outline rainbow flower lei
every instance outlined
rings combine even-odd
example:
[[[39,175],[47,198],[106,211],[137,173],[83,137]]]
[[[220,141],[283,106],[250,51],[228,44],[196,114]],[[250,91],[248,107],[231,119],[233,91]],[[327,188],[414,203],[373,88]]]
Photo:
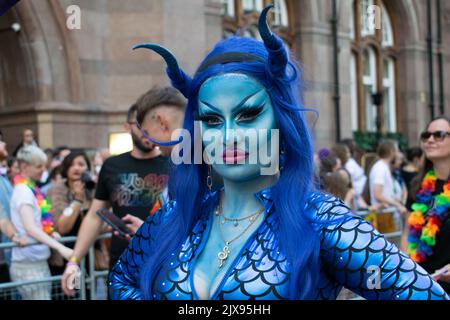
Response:
[[[425,176],[422,182],[421,187],[416,196],[417,201],[412,206],[412,212],[408,218],[409,230],[408,240],[409,244],[407,252],[416,263],[423,263],[433,252],[432,248],[436,243],[436,235],[439,231],[444,221],[448,216],[450,207],[450,179],[443,185],[443,192],[437,195],[432,196],[436,189],[436,183],[437,179],[434,170],[430,170]]]
[[[14,177],[14,185],[23,184],[30,188],[34,195],[38,203],[39,209],[40,207],[42,217],[41,218],[41,224],[43,231],[50,235],[54,232],[54,223],[52,219],[52,207],[50,201],[44,195],[34,181],[29,180],[31,179],[26,179],[19,175]]]

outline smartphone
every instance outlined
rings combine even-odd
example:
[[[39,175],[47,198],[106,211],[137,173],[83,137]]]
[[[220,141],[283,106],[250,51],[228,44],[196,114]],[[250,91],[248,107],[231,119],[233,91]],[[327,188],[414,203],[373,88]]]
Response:
[[[101,209],[96,212],[99,217],[109,225],[123,237],[127,235],[132,236],[133,234],[131,230],[127,227],[126,223],[119,218],[119,217],[109,210],[104,208],[102,209]]]

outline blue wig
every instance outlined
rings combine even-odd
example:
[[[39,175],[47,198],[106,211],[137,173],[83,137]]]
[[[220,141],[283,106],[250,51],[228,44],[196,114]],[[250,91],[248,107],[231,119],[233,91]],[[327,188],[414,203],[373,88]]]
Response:
[[[172,85],[180,90],[188,99],[184,124],[185,129],[194,137],[194,124],[198,108],[198,96],[199,88],[205,80],[213,76],[226,73],[243,73],[258,80],[267,90],[272,102],[281,139],[280,144],[284,154],[283,168],[278,181],[272,188],[272,192],[276,217],[280,223],[277,233],[282,249],[285,253],[291,268],[289,293],[289,299],[311,299],[315,297],[318,280],[320,245],[319,235],[314,225],[314,213],[306,203],[308,196],[313,191],[313,149],[310,134],[303,113],[304,109],[300,97],[299,90],[301,83],[299,70],[289,57],[288,53],[281,40],[265,26],[268,7],[261,13],[260,32],[264,42],[242,37],[232,37],[219,42],[203,61],[195,75],[191,78],[178,68],[175,58],[166,50],[154,44],[138,46],[150,48],[163,56],[168,66],[168,74],[172,81]],[[180,246],[189,234],[197,220],[205,214],[210,214],[217,204],[204,200],[209,193],[206,186],[207,172],[207,164],[194,164],[194,141],[191,141],[191,164],[178,164],[170,178],[169,186],[170,192],[176,202],[174,210],[156,234],[145,266],[141,273],[141,288],[146,299],[152,299],[154,283],[161,267],[170,254]]]

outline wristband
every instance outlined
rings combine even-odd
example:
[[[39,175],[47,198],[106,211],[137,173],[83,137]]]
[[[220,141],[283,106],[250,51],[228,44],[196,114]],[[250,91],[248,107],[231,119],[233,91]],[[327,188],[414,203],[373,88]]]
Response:
[[[80,261],[76,256],[72,256],[72,258],[71,256],[68,263],[70,263],[70,262],[75,264],[78,265],[79,265]]]
[[[66,263],[66,266],[75,266],[79,267],[79,264],[78,264],[74,262],[70,261]]]

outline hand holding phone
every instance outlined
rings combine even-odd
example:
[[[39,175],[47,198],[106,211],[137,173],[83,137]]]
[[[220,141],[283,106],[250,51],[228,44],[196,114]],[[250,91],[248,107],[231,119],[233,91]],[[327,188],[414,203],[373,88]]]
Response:
[[[113,228],[113,230],[118,232],[120,236],[126,238],[128,234],[128,236],[133,236],[133,232],[129,229],[124,221],[123,221],[117,216],[112,212],[107,209],[103,208],[104,209],[101,209],[96,212],[99,217],[109,225]]]

